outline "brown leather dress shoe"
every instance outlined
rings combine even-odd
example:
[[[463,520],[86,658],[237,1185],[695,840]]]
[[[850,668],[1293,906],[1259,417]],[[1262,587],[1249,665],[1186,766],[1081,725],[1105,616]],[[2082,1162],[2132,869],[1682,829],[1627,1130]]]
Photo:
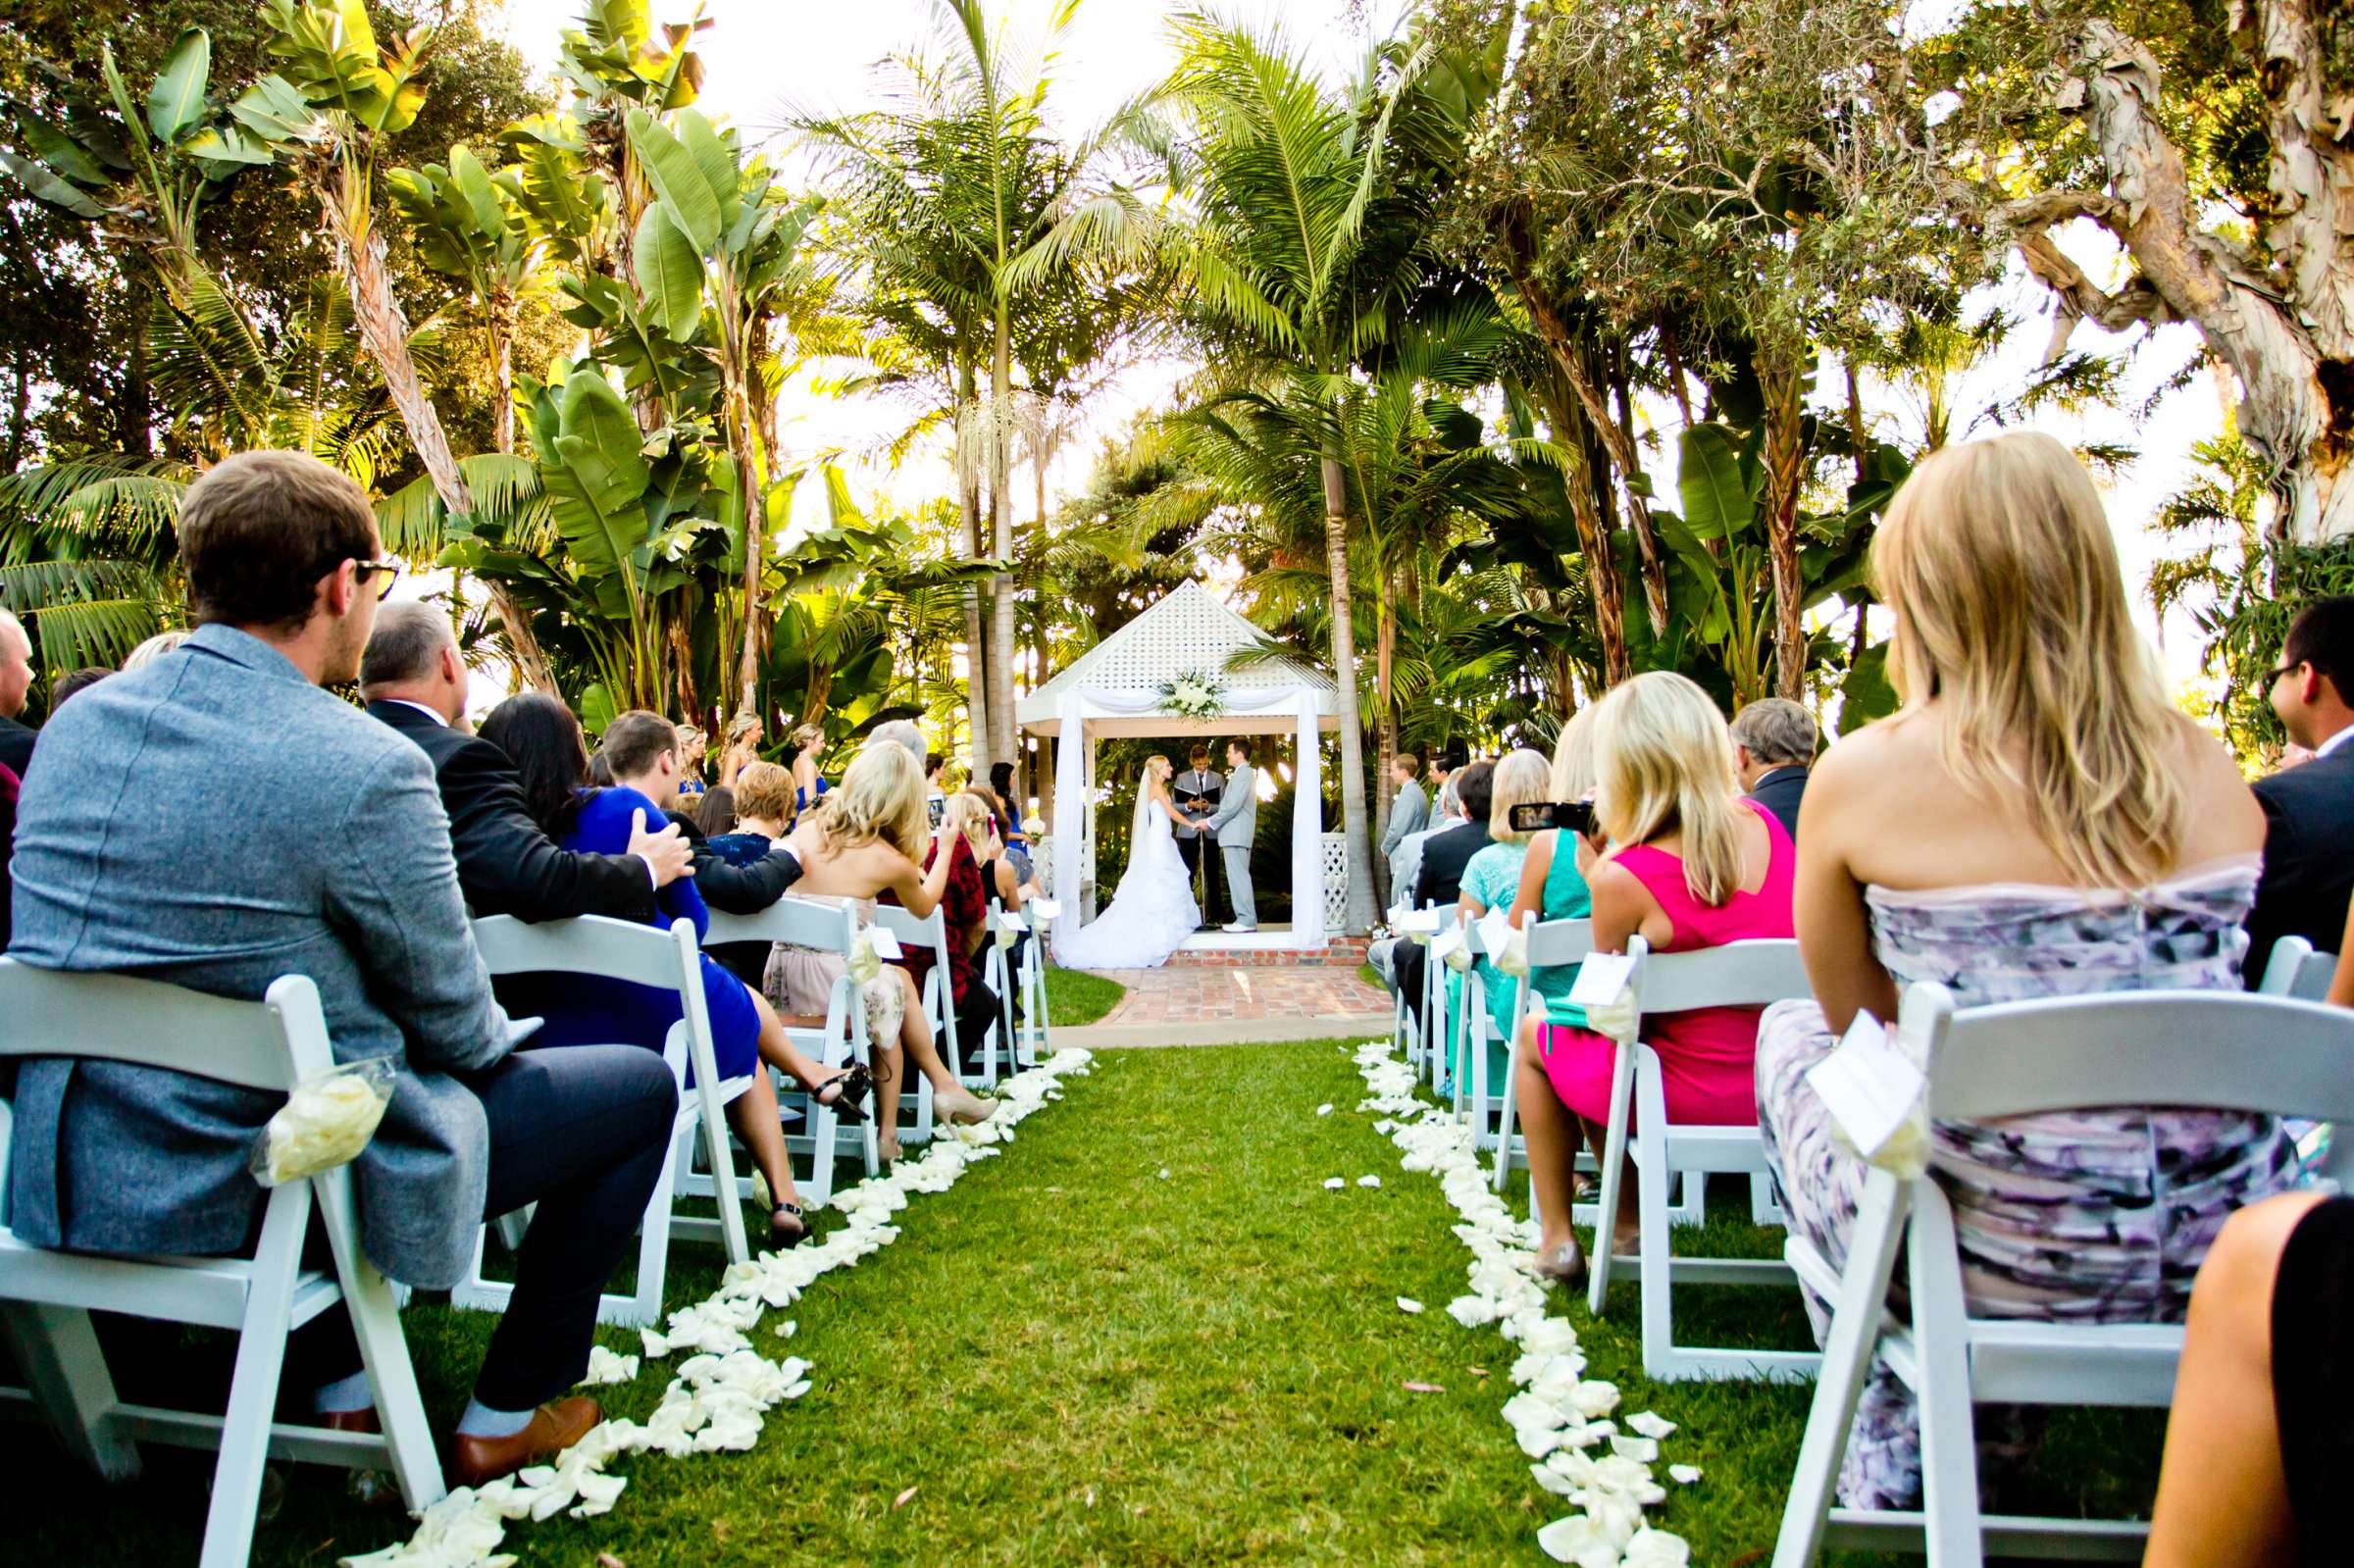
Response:
[[[448,1479],[454,1486],[479,1487],[556,1454],[577,1442],[601,1420],[601,1409],[595,1400],[587,1396],[574,1396],[539,1406],[525,1429],[503,1439],[457,1435],[452,1442]]]

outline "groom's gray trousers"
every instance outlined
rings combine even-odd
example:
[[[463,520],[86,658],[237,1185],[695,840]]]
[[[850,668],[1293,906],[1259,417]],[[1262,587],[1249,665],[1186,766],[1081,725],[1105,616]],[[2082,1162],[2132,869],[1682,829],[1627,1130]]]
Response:
[[[1230,901],[1238,924],[1255,928],[1258,923],[1250,866],[1251,849],[1249,845],[1221,845],[1220,852],[1225,871]]]

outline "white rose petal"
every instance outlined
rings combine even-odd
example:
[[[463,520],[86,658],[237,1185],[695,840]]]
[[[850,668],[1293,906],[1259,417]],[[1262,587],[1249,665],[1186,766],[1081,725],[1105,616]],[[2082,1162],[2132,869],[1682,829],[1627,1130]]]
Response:
[[[1346,1188],[1347,1184],[1345,1178],[1335,1176],[1326,1180],[1322,1185],[1327,1190],[1340,1190]]]
[[[1659,1455],[1659,1442],[1654,1439],[1613,1436],[1611,1441],[1613,1453],[1619,1457],[1646,1463],[1656,1461]]]
[[[1572,1515],[1544,1526],[1537,1534],[1538,1544],[1554,1561],[1571,1564],[1578,1568],[1619,1568],[1620,1556],[1616,1546],[1600,1531],[1591,1516]]]
[[[1622,1560],[1623,1568],[1686,1568],[1690,1558],[1689,1545],[1681,1537],[1645,1527],[1629,1541]]]
[[[1426,1311],[1423,1303],[1412,1298],[1400,1296],[1395,1299],[1399,1310],[1409,1315],[1418,1315]]]
[[[1652,1439],[1663,1439],[1677,1430],[1676,1424],[1664,1420],[1652,1411],[1644,1411],[1628,1418],[1625,1424],[1629,1430],[1642,1437]]]
[[[1328,1102],[1316,1108],[1315,1115],[1320,1118],[1331,1115],[1335,1109],[1334,1104]]]
[[[1704,1471],[1699,1467],[1687,1464],[1669,1465],[1668,1472],[1671,1479],[1680,1485],[1688,1486],[1695,1484],[1701,1480]]]
[[[1359,1178],[1356,1184],[1360,1189],[1379,1189],[1382,1185],[1381,1179],[1377,1176],[1368,1174]]]

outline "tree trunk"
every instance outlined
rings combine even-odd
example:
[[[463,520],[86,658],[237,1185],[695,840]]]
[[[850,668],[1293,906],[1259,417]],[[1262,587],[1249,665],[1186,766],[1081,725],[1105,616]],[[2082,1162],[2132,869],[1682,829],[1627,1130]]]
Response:
[[[1361,935],[1371,929],[1376,912],[1370,862],[1374,844],[1367,833],[1365,784],[1361,753],[1361,719],[1357,694],[1348,545],[1347,494],[1341,465],[1328,456],[1320,461],[1326,512],[1325,526],[1327,562],[1333,594],[1332,638],[1340,719],[1339,731],[1343,803],[1343,829],[1348,868],[1347,934]],[[1320,897],[1320,888],[1293,889],[1294,900]],[[1297,779],[1304,786],[1305,768],[1302,758]]]
[[[1562,385],[1559,377],[1549,379],[1539,389],[1557,447],[1568,458],[1563,487],[1578,536],[1604,658],[1605,683],[1612,686],[1631,676],[1631,661],[1626,645],[1623,589],[1607,528],[1601,515],[1596,473],[1591,462],[1587,423],[1575,405],[1561,395]]]
[[[1797,514],[1805,476],[1803,364],[1794,354],[1775,351],[1757,356],[1765,397],[1765,469],[1768,557],[1773,594],[1776,695],[1794,701],[1804,701],[1807,641],[1803,622],[1804,590]]]
[[[448,515],[471,517],[473,499],[410,354],[408,325],[389,278],[381,232],[353,230],[350,203],[331,186],[318,190],[330,242],[338,255],[363,343],[380,372],[416,452]],[[556,693],[556,683],[526,618],[502,586],[489,583],[494,606],[518,669],[527,683],[543,692]]]
[[[2087,317],[2111,330],[2182,319],[2199,327],[2210,353],[2236,374],[2243,389],[2238,433],[2274,475],[2275,532],[2304,543],[2354,533],[2354,251],[2339,236],[2354,226],[2354,150],[2345,145],[2346,110],[2328,80],[2320,0],[2254,0],[2238,9],[2240,29],[2256,56],[2249,79],[2262,91],[2271,155],[2272,216],[2262,259],[2223,231],[2202,228],[2179,152],[2169,138],[2157,106],[2161,73],[2151,52],[2105,20],[2089,21],[2079,33],[2061,107],[2079,109],[2108,177],[2109,193],[2049,190],[1985,206],[1992,223],[2012,232],[2028,269],[2059,296],[2064,322]],[[2135,275],[2112,292],[2095,285],[2051,240],[2048,228],[2077,217],[2093,217],[2124,244]]]
[[[1011,462],[1010,306],[1002,294],[998,299],[993,363],[991,440],[992,555],[1002,564],[1013,556],[1010,476]],[[992,578],[989,675],[990,682],[988,761],[1011,761],[1015,745],[1014,705],[1015,579],[1002,566]],[[976,769],[976,779],[986,783],[989,769]]]
[[[1650,520],[1645,480],[1632,413],[1630,379],[1626,367],[1623,341],[1612,345],[1612,389],[1615,402],[1614,418],[1608,413],[1598,422],[1605,435],[1607,448],[1620,478],[1620,488],[1627,498],[1629,528],[1636,543],[1647,613],[1655,635],[1664,632],[1667,612],[1667,580],[1665,564]]]
[[[976,373],[969,352],[959,351],[955,427],[963,551],[968,562],[984,559],[980,531],[980,473],[972,448],[976,416]],[[967,654],[967,713],[973,738],[975,766],[985,771],[988,703],[987,647],[978,583],[968,580],[961,587]]]
[[[1400,749],[1400,728],[1394,686],[1396,617],[1393,607],[1403,596],[1395,584],[1385,584],[1385,591],[1377,607],[1377,683],[1380,717],[1377,729],[1377,755],[1372,840],[1376,849],[1387,837],[1390,824],[1395,761]],[[1395,892],[1390,888],[1387,860],[1377,854],[1372,869],[1376,885],[1377,909],[1387,909],[1394,902]]]

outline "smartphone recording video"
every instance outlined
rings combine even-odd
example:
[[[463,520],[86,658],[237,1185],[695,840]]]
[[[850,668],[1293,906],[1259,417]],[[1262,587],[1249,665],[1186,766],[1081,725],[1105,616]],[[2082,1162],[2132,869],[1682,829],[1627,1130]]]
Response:
[[[1590,835],[1593,829],[1593,803],[1580,801],[1522,804],[1510,809],[1510,826],[1516,833],[1532,833],[1550,830],[1564,830],[1583,835]]]

